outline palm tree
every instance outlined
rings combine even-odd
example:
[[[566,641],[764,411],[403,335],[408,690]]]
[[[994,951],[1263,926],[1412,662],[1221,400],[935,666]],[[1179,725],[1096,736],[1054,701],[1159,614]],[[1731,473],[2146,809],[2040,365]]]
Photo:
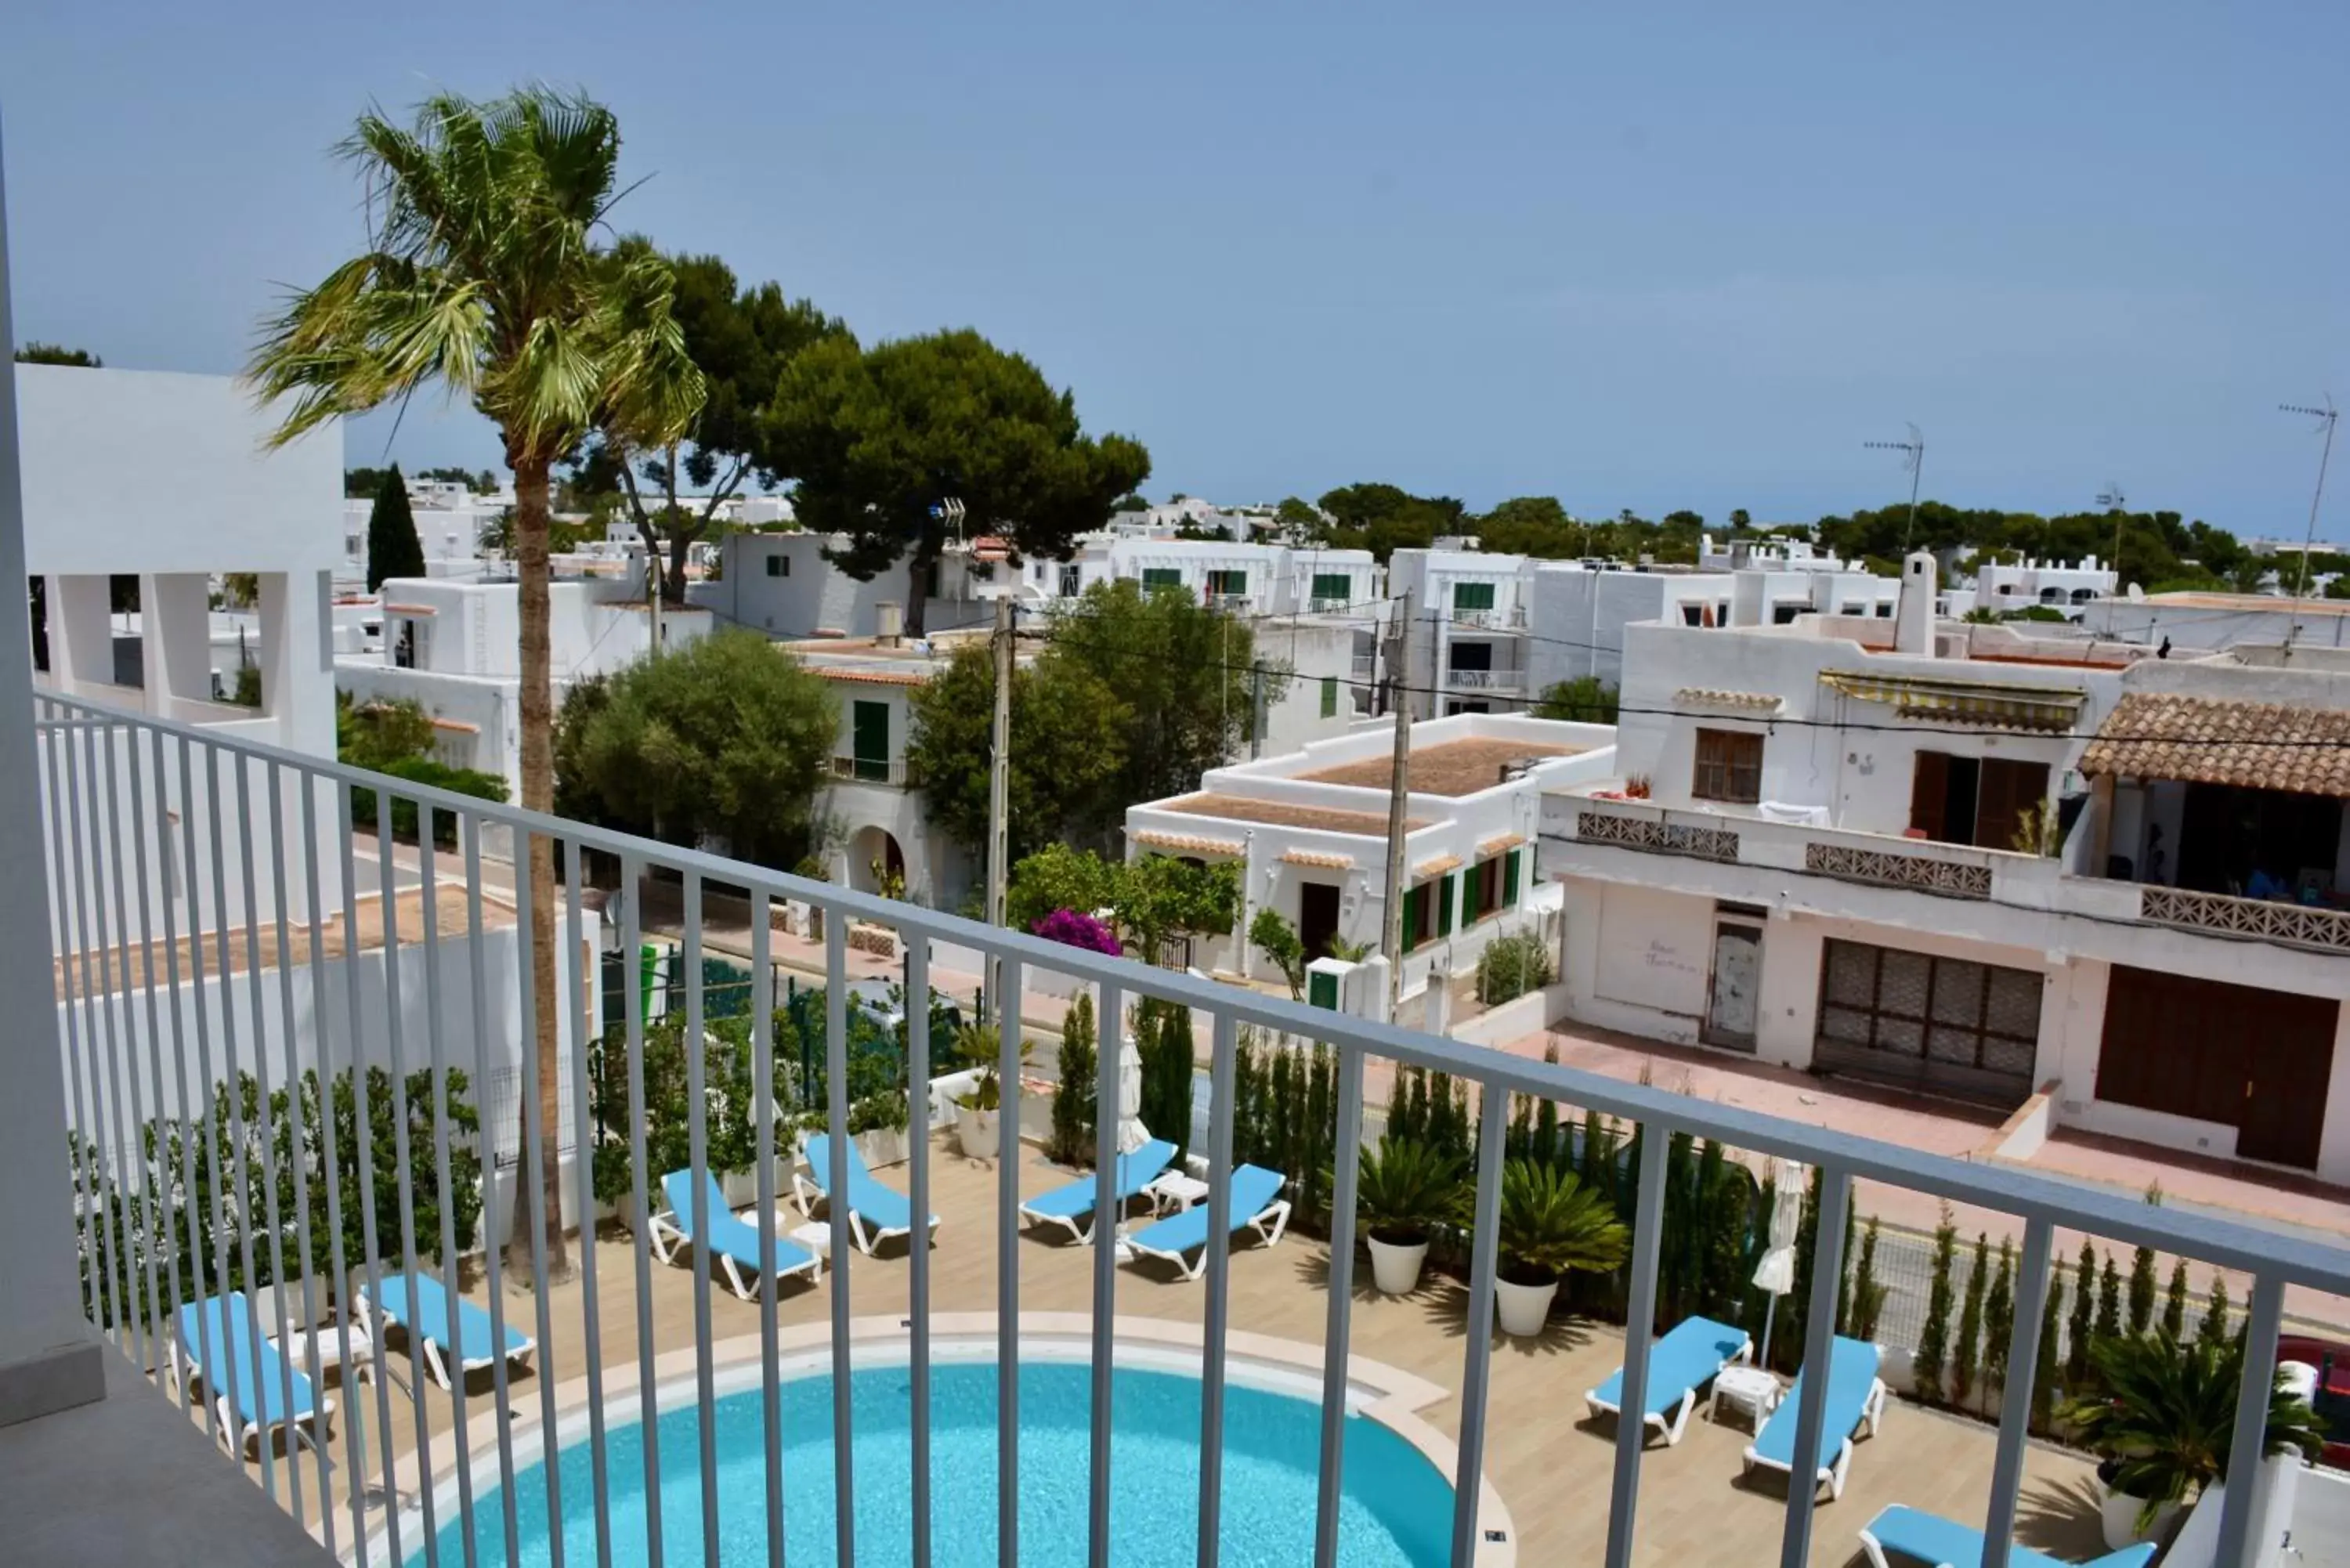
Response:
[[[246,376],[265,400],[291,394],[293,405],[272,439],[281,445],[333,419],[405,400],[432,381],[467,398],[499,428],[515,485],[515,530],[519,574],[522,805],[542,813],[553,808],[548,584],[549,470],[599,423],[659,445],[688,430],[704,393],[672,315],[671,268],[650,250],[619,254],[595,243],[613,200],[619,137],[614,115],[588,99],[533,86],[484,103],[444,94],[427,99],[408,129],[370,109],[337,151],[359,171],[370,224],[368,247],[265,322]],[[543,1153],[539,1204],[518,1203],[509,1256],[525,1265],[535,1222],[543,1227],[551,1274],[569,1273],[560,1221],[556,1088],[558,1074],[552,843],[531,836],[528,874]]]

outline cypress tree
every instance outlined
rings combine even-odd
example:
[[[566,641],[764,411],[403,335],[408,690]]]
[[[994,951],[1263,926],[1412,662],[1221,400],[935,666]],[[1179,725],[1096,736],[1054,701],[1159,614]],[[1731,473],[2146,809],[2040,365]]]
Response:
[[[2108,1340],[2119,1337],[2121,1331],[2121,1278],[2109,1251],[2105,1257],[2099,1285],[2095,1333],[2098,1340]]]
[[[2085,1236],[2074,1274],[2074,1296],[2068,1324],[2066,1375],[2068,1392],[2077,1397],[2087,1390],[2090,1366],[2089,1356],[2095,1310],[2094,1288],[2096,1276],[2096,1259],[2093,1243]]]
[[[2126,1314],[2128,1332],[2133,1335],[2142,1334],[2152,1324],[2158,1292],[2155,1251],[2151,1247],[2141,1245],[2136,1249],[2126,1288]]]
[[[2230,1333],[2228,1322],[2230,1303],[2224,1276],[2216,1269],[2213,1273],[2206,1311],[2197,1332],[2197,1343],[2224,1349],[2229,1340]]]
[[[423,576],[427,569],[400,470],[396,462],[389,468],[374,499],[368,528],[367,588],[373,593],[386,578]]]
[[[1989,1272],[1987,1234],[1979,1231],[1960,1313],[1957,1343],[1951,1366],[1950,1385],[1952,1403],[1965,1405],[1973,1394],[1981,1364],[1982,1334]]]
[[[1071,1166],[1089,1163],[1094,1148],[1097,1052],[1093,1006],[1090,992],[1081,988],[1065,1014],[1057,1061],[1058,1077],[1051,1106],[1052,1158]]]
[[[1948,1203],[1942,1204],[1941,1221],[1936,1231],[1932,1272],[1927,1312],[1914,1359],[1915,1387],[1919,1399],[1934,1404],[1943,1400],[1943,1379],[1948,1355],[1949,1320],[1952,1303],[1952,1280],[1957,1232]]]
[[[2044,1434],[2050,1426],[2057,1391],[2059,1326],[2062,1320],[2064,1291],[2063,1264],[2052,1264],[2048,1293],[2043,1314],[2032,1402],[2032,1424]]]
[[[1852,1318],[1853,1282],[1855,1264],[1855,1239],[1856,1220],[1856,1205],[1849,1201],[1846,1205],[1843,1241],[1839,1256],[1839,1278],[1835,1316],[1835,1332],[1840,1334],[1847,1334]]]
[[[2014,1323],[2013,1294],[2015,1260],[2012,1240],[2003,1238],[1997,1266],[1986,1297],[1984,1323],[1983,1386],[1987,1396],[1994,1384],[2003,1388],[2006,1380]]]
[[[1850,1338],[1874,1340],[1887,1287],[1878,1284],[1876,1276],[1876,1261],[1880,1231],[1880,1218],[1873,1214],[1870,1223],[1864,1232],[1852,1282]]]
[[[2164,1331],[2174,1340],[2183,1340],[2186,1333],[2186,1314],[2189,1287],[2188,1264],[2184,1258],[2175,1259],[2167,1291],[2161,1321]]]

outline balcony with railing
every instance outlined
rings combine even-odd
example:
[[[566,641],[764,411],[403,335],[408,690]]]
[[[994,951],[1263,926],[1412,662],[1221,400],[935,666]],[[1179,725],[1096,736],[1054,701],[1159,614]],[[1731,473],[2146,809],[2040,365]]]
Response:
[[[2287,1286],[2350,1293],[2350,1251],[2001,1167],[1969,1164],[1233,987],[844,888],[80,702],[42,699],[36,726],[67,1082],[80,1296],[88,1318],[330,1554],[366,1563],[1079,1563],[1316,1564],[1843,1563],[1880,1505],[1918,1502],[1986,1532],[2085,1556],[2097,1527],[2086,1459],[2027,1439],[2057,1229],[2186,1255],[2249,1282],[2248,1356],[2271,1364]],[[2022,1237],[2004,1382],[1991,1421],[1886,1408],[1871,1377],[1804,1376],[1757,1441],[1722,1407],[1704,1420],[1665,1355],[1626,1356],[1610,1318],[1664,1326],[1705,1304],[1676,1193],[1691,1139],[1721,1146],[1740,1168],[1793,1158],[1820,1173],[1809,1295],[1776,1303],[1781,1367],[1895,1364],[1835,1334],[1856,1189],[1887,1184],[2012,1219]],[[1357,1253],[1362,1138],[1416,1075],[1443,1096],[1464,1160],[1461,1212],[1432,1220],[1432,1269],[1411,1296],[1380,1295]],[[1530,1272],[1513,1170],[1568,1155],[1585,1117],[1623,1141],[1606,1167],[1624,1261],[1531,1340],[1504,1339]],[[1194,1039],[1191,1084],[1176,1085],[1164,1180],[1109,1031],[1084,1088],[1103,1115],[1049,1119],[1025,1053],[1079,993],[1101,1021],[1182,1016]],[[2238,1401],[2220,1561],[2242,1561],[2257,1510],[2266,1389],[2251,1379]],[[1586,802],[1595,821],[1648,822],[1679,854],[1743,859],[1751,827]],[[1023,1028],[955,1031],[983,971]],[[1619,1407],[1663,1414],[1619,1424],[1584,1410],[1620,1361]],[[823,912],[820,941],[788,937],[773,918],[788,900]],[[676,994],[640,977],[639,953],[674,940]],[[852,952],[851,924],[899,933],[895,964]],[[1743,1261],[1715,1313],[1761,1322]],[[991,1074],[1013,1126],[954,1101]],[[551,860],[554,902],[536,908],[512,869]],[[1752,1184],[1738,1246],[1764,1221]]]
[[[837,779],[904,786],[908,782],[906,763],[903,757],[874,757],[835,754],[830,760],[830,774]]]

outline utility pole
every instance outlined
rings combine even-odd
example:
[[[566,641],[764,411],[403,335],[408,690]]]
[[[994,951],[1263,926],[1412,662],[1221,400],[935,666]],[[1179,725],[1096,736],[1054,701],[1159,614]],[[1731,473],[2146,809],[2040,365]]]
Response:
[[[1388,1018],[1391,1023],[1400,998],[1404,894],[1411,719],[1409,697],[1410,632],[1414,611],[1414,594],[1407,587],[1398,603],[1392,624],[1386,683],[1388,707],[1395,725],[1387,847],[1381,950],[1388,963]]]
[[[661,610],[662,607],[662,571],[658,551],[649,548],[647,552],[647,586],[650,618],[650,658],[659,659],[663,650]]]
[[[1912,547],[1919,484],[1922,474],[1922,460],[1925,445],[1919,428],[1913,423],[1908,425],[1909,434],[1907,441],[1867,441],[1863,443],[1866,449],[1897,451],[1905,454],[1905,464],[1912,473],[1912,487],[1905,527],[1903,552],[1905,558]]]
[[[1250,753],[1252,762],[1261,755],[1265,722],[1265,666],[1260,659],[1254,662],[1252,671],[1252,722]]]
[[[2306,592],[2310,554],[2314,549],[2332,443],[2338,421],[2338,411],[2328,394],[2322,408],[2296,405],[2279,405],[2282,411],[2307,416],[2321,421],[2324,435],[2321,458],[2306,535],[2296,581],[2294,618],[2285,639],[2285,650],[2289,656],[2293,631],[2298,629],[2302,598]]]
[[[1014,661],[1014,599],[1007,589],[997,596],[992,645],[994,670],[993,716],[989,791],[989,823],[986,869],[986,920],[991,926],[1004,924],[1008,864],[1008,779],[1012,682]],[[1018,1019],[1018,998],[1006,1001],[1001,995],[1002,965],[993,958],[988,964],[987,985],[998,1019]]]
[[[2106,507],[2114,517],[2115,530],[2112,557],[2107,564],[2116,576],[2116,588],[2117,597],[2121,585],[2119,559],[2126,504],[2126,496],[2117,483],[2109,481],[2106,489],[2096,497],[2098,504]]]

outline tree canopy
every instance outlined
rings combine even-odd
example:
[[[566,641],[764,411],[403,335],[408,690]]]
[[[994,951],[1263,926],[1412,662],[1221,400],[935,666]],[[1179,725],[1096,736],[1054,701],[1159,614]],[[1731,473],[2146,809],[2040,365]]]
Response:
[[[1139,442],[1122,435],[1085,436],[1071,393],[1054,390],[1036,366],[966,328],[885,342],[866,349],[846,332],[814,343],[786,365],[764,423],[775,468],[796,478],[795,514],[804,525],[848,536],[833,560],[851,576],[868,580],[903,559],[908,565],[907,631],[921,632],[928,569],[952,535],[938,506],[951,496],[965,506],[965,534],[1003,535],[1020,555],[1065,556],[1075,535],[1105,524],[1116,503],[1149,477],[1149,455]]]
[[[1124,766],[1131,713],[1105,681],[1075,660],[1046,655],[1014,675],[1007,801],[1010,855],[1015,860],[1064,837],[1097,838],[1124,809],[1113,788]],[[913,691],[907,753],[910,779],[923,790],[930,819],[952,840],[975,853],[983,852],[986,839],[995,676],[992,659],[983,646],[960,649],[946,668]]]
[[[1239,910],[1239,864],[1230,861],[1208,864],[1150,854],[1131,861],[1106,859],[1089,851],[1052,844],[1014,864],[1006,888],[1006,920],[1027,929],[1059,909],[1088,913],[1107,908],[1119,937],[1149,962],[1161,962],[1174,940],[1188,935],[1229,931]]]
[[[706,394],[701,411],[675,446],[643,450],[617,427],[606,426],[582,449],[570,480],[577,492],[624,508],[650,551],[667,545],[664,594],[681,600],[690,545],[711,535],[718,505],[752,479],[770,489],[782,478],[765,420],[785,369],[798,353],[819,340],[846,333],[845,326],[805,298],[791,299],[775,281],[743,288],[730,266],[719,256],[678,254],[665,258],[676,282],[671,307],[690,357],[702,375]],[[654,254],[650,240],[631,235],[617,248],[629,254]],[[689,483],[705,496],[701,505],[688,508],[678,501],[681,485]]]
[[[27,342],[14,351],[14,361],[19,363],[80,368],[103,368],[103,359],[89,351],[35,340]]]
[[[738,858],[787,867],[806,853],[814,825],[812,802],[828,776],[838,730],[838,705],[829,684],[758,634],[726,628],[672,652],[629,666],[599,683],[586,683],[567,699],[558,753],[564,802],[590,810],[593,820],[678,845],[723,841]]]
[[[404,479],[397,463],[386,471],[375,494],[369,522],[367,550],[367,589],[373,594],[386,579],[424,576],[426,568],[421,545],[417,532]]]

